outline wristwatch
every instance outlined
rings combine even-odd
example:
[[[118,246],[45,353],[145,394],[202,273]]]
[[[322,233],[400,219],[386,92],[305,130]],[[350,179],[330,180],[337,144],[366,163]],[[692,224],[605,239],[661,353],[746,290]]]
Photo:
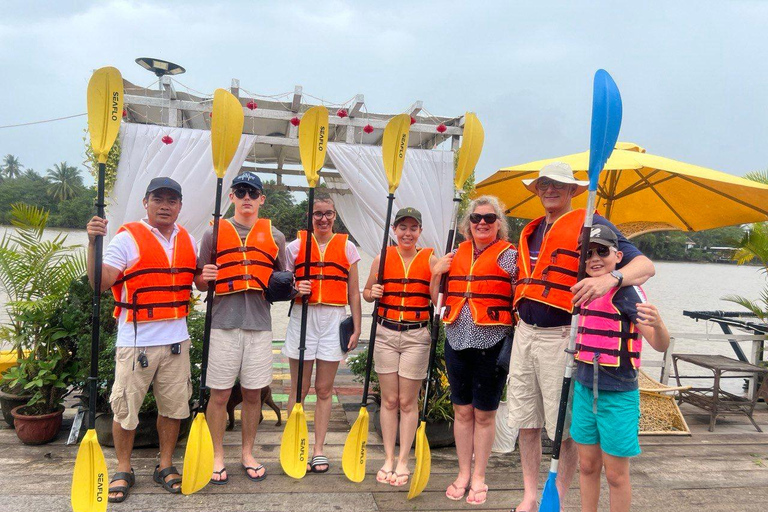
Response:
[[[618,280],[617,287],[621,287],[623,282],[623,275],[620,271],[616,270],[610,271],[610,275],[617,279]]]

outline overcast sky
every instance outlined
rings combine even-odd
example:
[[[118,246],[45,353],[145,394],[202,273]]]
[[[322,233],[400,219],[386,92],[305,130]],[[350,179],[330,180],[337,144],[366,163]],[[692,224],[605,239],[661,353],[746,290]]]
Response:
[[[619,140],[635,142],[650,152],[739,175],[768,167],[768,1],[686,1],[442,2],[388,1],[384,2],[128,1],[3,1],[0,23],[0,126],[84,113],[86,88],[92,69],[108,65],[118,67],[127,80],[149,86],[155,77],[134,63],[135,57],[150,56],[177,62],[188,69],[178,80],[196,90],[210,92],[238,77],[246,90],[267,95],[290,91],[298,83],[308,93],[337,103],[363,92],[369,112],[399,113],[420,98],[433,115],[456,116],[467,110],[476,111],[486,130],[485,150],[477,168],[480,180],[504,166],[581,151],[588,147],[592,76],[598,67],[610,71],[623,94],[624,118]],[[84,117],[59,122],[0,130],[0,156],[12,152],[27,167],[43,173],[57,162],[82,163]]]

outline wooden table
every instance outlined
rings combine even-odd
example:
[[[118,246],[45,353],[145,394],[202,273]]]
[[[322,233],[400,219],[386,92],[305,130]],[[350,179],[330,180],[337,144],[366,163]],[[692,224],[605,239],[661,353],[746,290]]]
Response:
[[[768,368],[764,368],[745,362],[719,355],[683,354],[672,354],[677,384],[681,385],[681,377],[678,367],[678,361],[683,361],[712,371],[714,380],[712,387],[696,387],[680,392],[678,402],[681,404],[686,402],[710,412],[710,420],[709,431],[713,432],[718,415],[743,414],[747,416],[758,432],[763,432],[753,418],[753,412],[758,398],[764,389],[768,380],[764,377],[768,372]],[[720,382],[724,375],[729,372],[736,373],[740,376],[755,377],[757,384],[751,398],[738,396],[720,389]],[[759,384],[762,376],[762,385]]]

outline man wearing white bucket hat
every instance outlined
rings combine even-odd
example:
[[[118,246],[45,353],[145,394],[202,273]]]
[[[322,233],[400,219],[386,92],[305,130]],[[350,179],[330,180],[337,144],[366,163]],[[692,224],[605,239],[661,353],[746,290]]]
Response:
[[[554,161],[543,167],[535,179],[522,180],[525,187],[539,197],[546,214],[529,223],[521,234],[518,249],[518,266],[519,272],[514,301],[518,319],[511,356],[507,394],[509,409],[509,426],[520,429],[519,440],[524,481],[524,497],[515,510],[522,512],[531,512],[537,509],[537,492],[541,453],[541,429],[546,428],[549,438],[554,439],[573,307],[603,296],[615,287],[640,285],[655,274],[653,263],[632,244],[605,217],[595,214],[593,223],[609,226],[617,235],[619,249],[625,256],[615,272],[576,282],[579,258],[578,244],[586,213],[585,209],[572,209],[572,198],[587,190],[588,182],[576,180],[569,164]],[[573,441],[567,437],[567,424],[563,435],[557,484],[562,503],[576,469],[577,453]]]

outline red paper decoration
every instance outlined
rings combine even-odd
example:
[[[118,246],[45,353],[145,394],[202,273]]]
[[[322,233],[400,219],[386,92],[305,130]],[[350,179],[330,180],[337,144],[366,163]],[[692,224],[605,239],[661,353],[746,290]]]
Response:
[[[246,106],[247,106],[247,108],[251,110],[255,110],[257,107],[257,103],[254,101],[249,101]]]
[[[336,115],[341,118],[344,118],[348,116],[348,113],[346,109],[342,108],[337,111]]]
[[[166,135],[164,136],[163,136],[161,140],[164,144],[169,145],[173,143],[173,139],[170,136]]]
[[[123,109],[122,112],[122,117],[125,118],[127,117],[127,113],[126,109]]]
[[[210,112],[209,115],[209,117],[213,118],[212,117],[212,112]]]
[[[290,123],[294,126],[299,126],[300,122],[300,119],[297,117],[293,117],[290,121]]]
[[[412,126],[415,122],[416,124],[416,119],[412,116],[410,118],[410,123]]]
[[[447,129],[446,125],[442,123],[436,127],[437,132],[442,133],[444,133]]]
[[[368,134],[372,133],[374,130],[373,126],[369,124],[368,124],[364,126],[363,131]]]

